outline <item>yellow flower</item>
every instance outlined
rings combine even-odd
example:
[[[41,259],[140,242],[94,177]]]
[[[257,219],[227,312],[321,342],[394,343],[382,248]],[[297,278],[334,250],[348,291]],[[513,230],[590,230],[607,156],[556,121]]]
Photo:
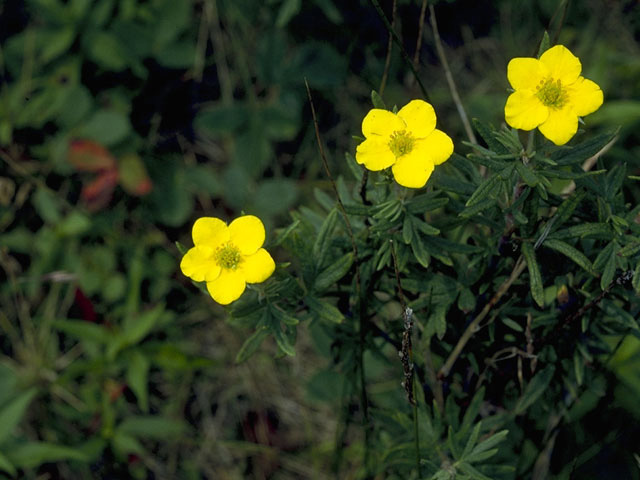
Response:
[[[250,214],[236,219],[228,226],[222,220],[212,217],[203,217],[196,220],[192,230],[193,246],[183,257],[180,266],[182,272],[196,282],[205,281],[210,294],[215,301],[224,305],[228,304],[239,298],[244,291],[247,283],[260,283],[269,278],[276,266],[270,254],[262,246],[265,239],[265,229],[260,219]]]
[[[453,152],[453,143],[450,137],[436,128],[436,117],[433,107],[427,102],[420,100],[413,100],[399,110],[397,114],[381,109],[371,109],[362,122],[362,131],[366,140],[357,146],[356,161],[372,171],[377,171],[391,167],[395,179],[400,185],[411,188],[419,188],[425,185],[435,166],[447,160]]]
[[[557,145],[562,145],[568,142],[577,131],[579,116],[585,116],[597,110],[603,104],[603,93],[597,84],[581,76],[581,62],[563,45],[556,45],[543,53],[539,60],[535,58],[513,58],[508,65],[508,79],[515,92],[510,95],[505,106],[505,119],[510,126],[524,130],[531,130],[537,127],[543,135]]]

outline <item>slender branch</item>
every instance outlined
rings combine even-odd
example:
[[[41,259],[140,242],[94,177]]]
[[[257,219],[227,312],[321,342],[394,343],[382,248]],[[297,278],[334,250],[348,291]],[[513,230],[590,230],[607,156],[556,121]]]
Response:
[[[399,299],[402,309],[403,324],[404,328],[402,339],[401,349],[398,353],[402,362],[404,377],[403,385],[409,404],[416,405],[414,394],[413,381],[414,377],[413,356],[411,338],[411,332],[413,325],[413,310],[406,305],[404,294],[401,284],[394,242],[390,239],[390,247],[393,260],[396,281]]]
[[[420,14],[419,19],[419,24],[416,45],[413,61],[414,67],[416,68],[418,67],[421,48],[422,44],[423,34],[425,19],[426,14],[427,0],[423,0],[422,2]]]
[[[393,34],[389,33],[385,63],[383,74],[378,92],[382,97],[386,84],[389,70],[390,66],[391,56],[393,44]],[[397,0],[393,0],[392,12],[392,16],[391,27],[394,28],[396,19],[397,7]]]
[[[595,165],[600,156],[607,152],[615,143],[619,139],[617,134],[613,139],[606,144],[603,148],[594,155],[583,162],[582,167],[583,171],[587,172],[591,170]],[[573,180],[562,190],[561,195],[564,196],[568,196],[575,190],[576,186],[575,182]]]
[[[336,183],[331,173],[324,150],[320,134],[315,108],[308,83],[306,79],[304,79],[311,110],[317,143],[325,172],[330,181],[333,190],[336,197],[338,208],[344,220],[351,243],[354,256],[356,290],[358,299],[357,308],[359,320],[359,339],[358,364],[360,375],[360,397],[363,414],[363,419],[365,435],[365,440],[364,457],[363,462],[366,470],[368,470],[368,461],[371,427],[369,422],[368,399],[366,388],[364,364],[364,348],[366,333],[365,329],[367,323],[364,298],[360,275],[358,250],[351,224],[338,191]]]
[[[432,4],[429,5],[430,17],[430,21],[434,37],[437,52],[445,72],[446,79],[454,102],[468,138],[471,143],[477,144],[477,140],[473,132],[465,110],[460,98],[454,79],[447,60],[438,29],[436,15]]]
[[[390,34],[392,35],[395,42],[399,48],[405,61],[411,69],[417,81],[424,98],[426,101],[430,101],[428,93],[418,74],[417,70],[403,45],[402,41],[391,25],[389,21],[380,6],[378,0],[370,0],[370,2],[373,6]]]
[[[207,0],[204,4],[204,11],[207,21],[211,28],[210,32],[210,36],[213,46],[213,53],[215,60],[217,74],[220,85],[222,104],[230,104],[233,100],[233,89],[229,67],[227,61],[227,56],[222,28],[217,5],[217,0]]]
[[[500,286],[494,295],[479,314],[468,326],[450,354],[445,363],[440,369],[438,373],[438,378],[443,379],[448,375],[455,362],[470,339],[478,329],[481,322],[488,314],[493,306],[497,304],[498,302],[524,270],[526,267],[526,263],[522,254],[516,262],[514,268],[509,277]]]
[[[556,31],[552,40],[552,45],[558,44],[557,43],[558,39],[563,26],[570,1],[571,0],[565,0],[563,6],[562,12],[558,27]],[[551,22],[557,13],[557,9],[554,15],[550,21],[549,25],[550,27]]]

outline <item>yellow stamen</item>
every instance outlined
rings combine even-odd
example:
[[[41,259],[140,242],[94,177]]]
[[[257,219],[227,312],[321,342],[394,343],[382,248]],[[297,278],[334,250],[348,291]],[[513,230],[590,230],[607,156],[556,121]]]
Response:
[[[218,248],[215,254],[215,260],[218,265],[222,268],[235,270],[242,260],[241,254],[238,248],[234,244],[228,243]]]
[[[555,109],[560,109],[565,105],[568,99],[568,95],[565,89],[562,88],[561,80],[559,79],[554,81],[551,77],[545,80],[541,80],[539,85],[536,88],[536,95],[541,102],[546,106]]]
[[[389,148],[396,157],[400,157],[407,154],[411,152],[414,146],[415,140],[411,134],[405,130],[395,131],[391,134],[389,143],[388,144]]]

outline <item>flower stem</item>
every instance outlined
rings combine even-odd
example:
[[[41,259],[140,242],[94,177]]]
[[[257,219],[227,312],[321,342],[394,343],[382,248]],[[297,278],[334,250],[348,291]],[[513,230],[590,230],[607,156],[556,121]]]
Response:
[[[442,380],[448,375],[455,362],[470,339],[478,329],[479,324],[487,315],[491,309],[501,298],[508,290],[512,284],[526,268],[526,263],[522,254],[518,259],[511,274],[500,286],[494,295],[479,314],[468,326],[450,354],[445,363],[440,369],[438,373],[438,379]]]

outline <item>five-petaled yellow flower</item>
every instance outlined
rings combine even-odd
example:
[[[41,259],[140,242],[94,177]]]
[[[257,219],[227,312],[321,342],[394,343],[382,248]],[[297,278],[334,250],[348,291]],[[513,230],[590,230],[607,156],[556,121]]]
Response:
[[[420,100],[413,100],[399,110],[397,114],[381,109],[371,109],[362,122],[362,131],[366,140],[357,146],[356,161],[372,171],[377,171],[391,167],[395,179],[400,185],[411,188],[419,188],[425,185],[435,167],[448,159],[453,152],[453,142],[449,136],[436,128],[436,117],[433,107],[427,102]]]
[[[556,45],[543,53],[539,58],[513,58],[508,65],[508,79],[515,92],[510,95],[505,106],[505,118],[508,124],[515,128],[526,130],[531,130],[537,127],[543,135],[557,145],[562,145],[568,142],[577,131],[578,117],[587,115],[597,110],[603,102],[603,93],[598,85],[580,75],[582,67],[578,58],[562,45]]]
[[[193,246],[183,257],[180,266],[182,272],[196,282],[205,281],[210,294],[215,301],[224,305],[228,304],[239,298],[244,291],[247,283],[260,283],[269,278],[276,266],[270,254],[262,246],[265,239],[265,229],[260,219],[250,214],[236,219],[229,225],[215,217],[201,217],[195,223],[192,230]]]

